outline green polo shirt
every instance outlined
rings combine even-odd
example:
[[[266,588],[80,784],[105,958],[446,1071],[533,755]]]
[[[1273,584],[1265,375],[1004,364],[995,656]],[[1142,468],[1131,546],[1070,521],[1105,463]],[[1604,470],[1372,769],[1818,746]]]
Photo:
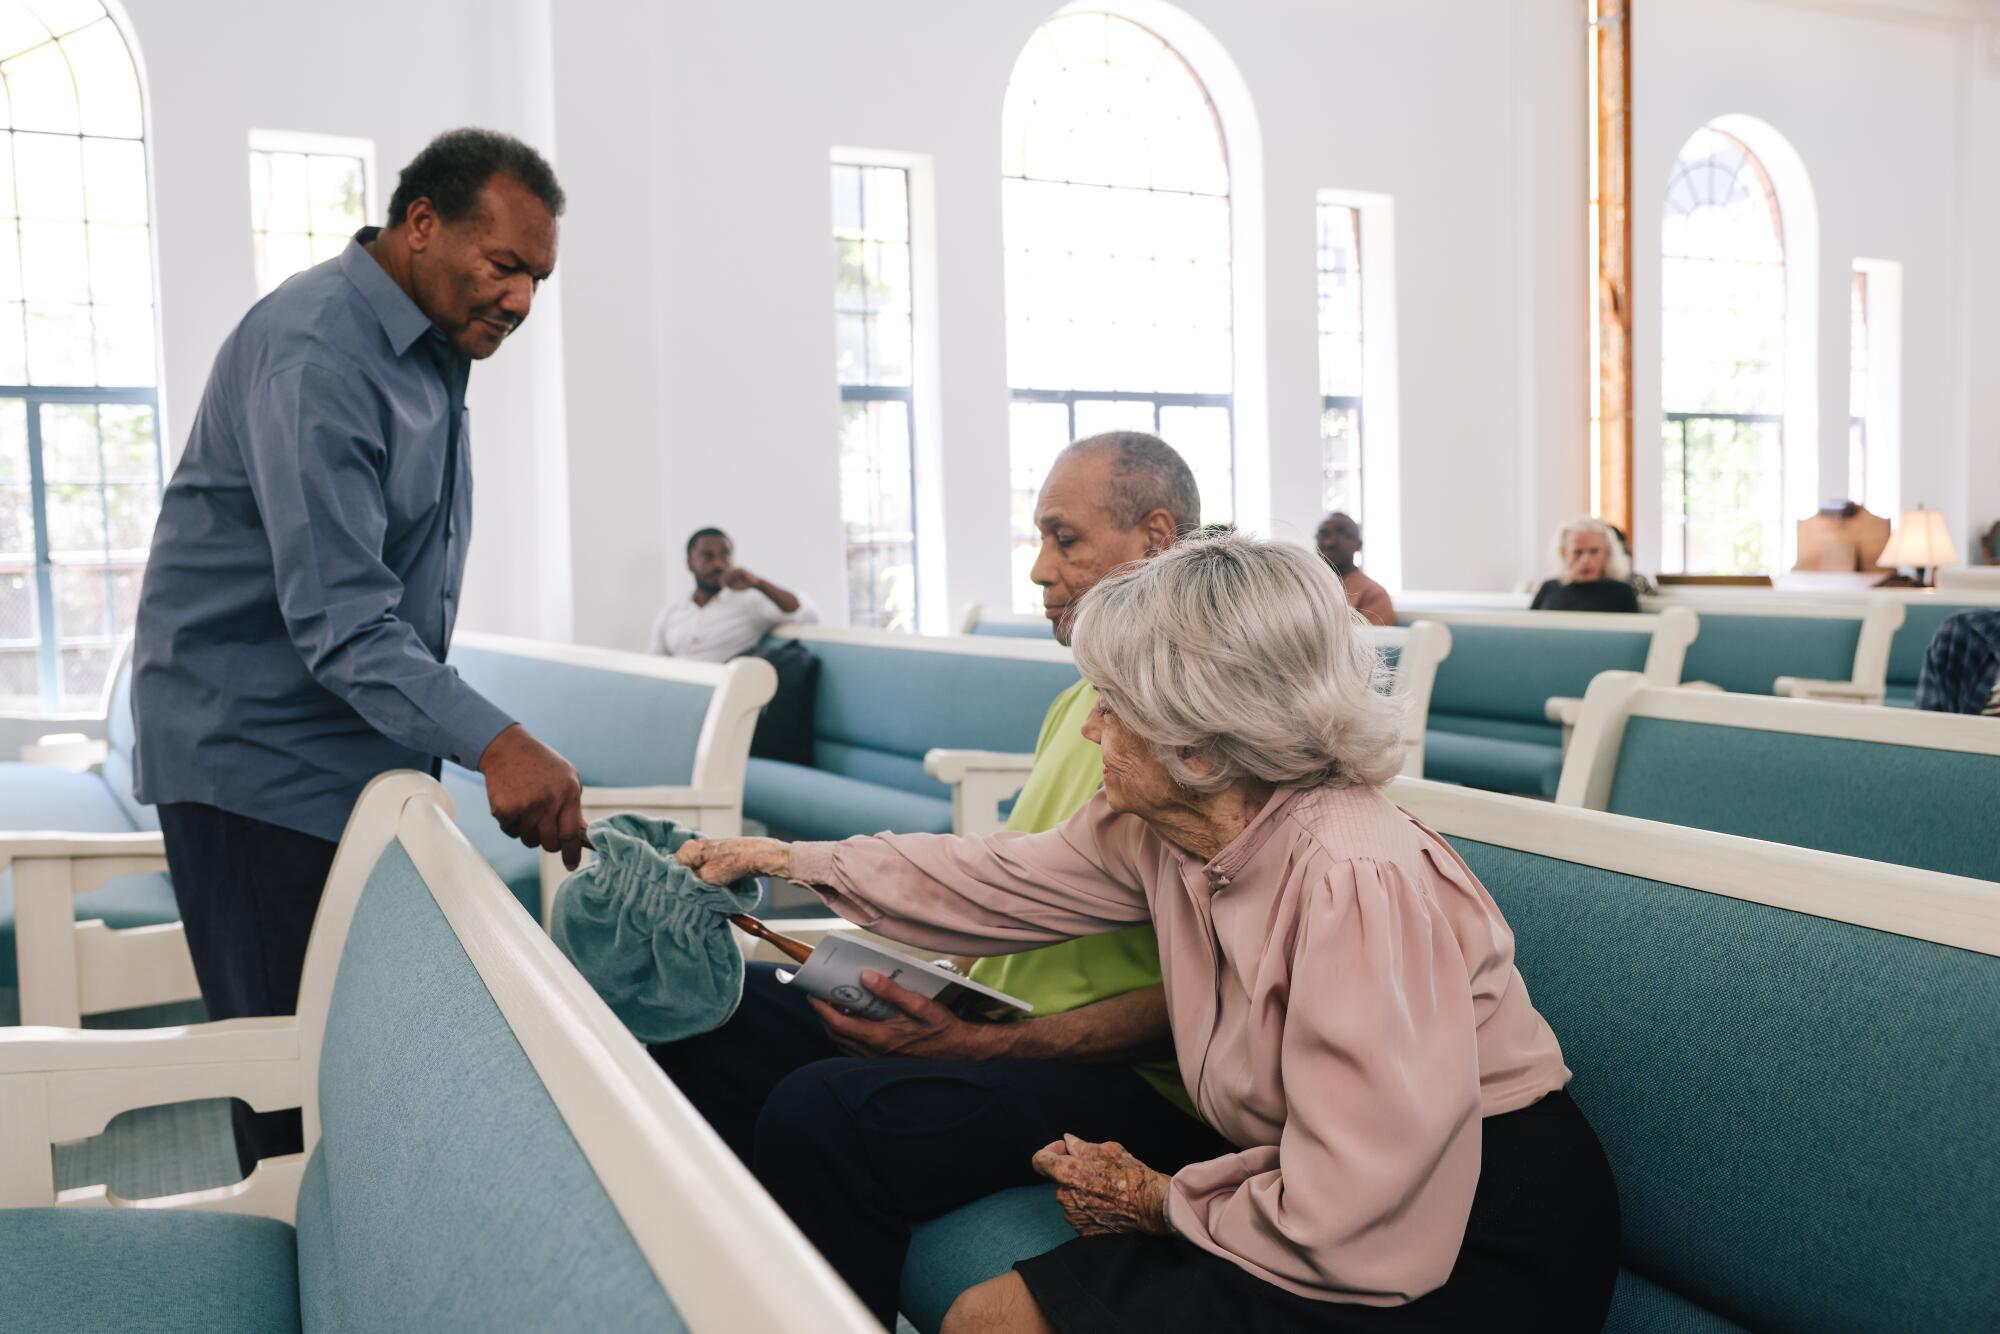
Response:
[[[970,971],[974,980],[1032,1003],[1035,1016],[1059,1013],[1162,982],[1157,940],[1150,923],[1020,953],[977,960]],[[1101,789],[1103,776],[1100,748],[1080,731],[1098,698],[1088,681],[1080,681],[1053,701],[1037,742],[1033,768],[1015,803],[1007,828],[1024,832],[1042,832],[1061,825]],[[1132,1067],[1168,1099],[1193,1114],[1175,1059],[1138,1062]]]

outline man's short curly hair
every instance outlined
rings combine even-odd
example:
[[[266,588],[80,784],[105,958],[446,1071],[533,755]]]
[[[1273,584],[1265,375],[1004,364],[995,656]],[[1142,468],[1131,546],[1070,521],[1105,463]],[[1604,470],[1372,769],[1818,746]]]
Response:
[[[459,128],[438,135],[402,169],[388,207],[388,225],[393,228],[405,221],[409,207],[418,199],[427,198],[439,216],[446,221],[460,221],[475,209],[482,188],[496,173],[512,176],[547,208],[553,217],[561,217],[567,201],[550,165],[534,148],[508,134],[479,128]]]

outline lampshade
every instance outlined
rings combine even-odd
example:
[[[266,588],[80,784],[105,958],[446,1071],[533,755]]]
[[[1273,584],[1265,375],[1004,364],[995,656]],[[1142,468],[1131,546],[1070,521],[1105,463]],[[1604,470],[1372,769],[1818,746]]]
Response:
[[[1876,562],[1879,567],[1913,567],[1921,569],[1956,564],[1960,558],[1951,540],[1941,512],[1920,508],[1903,513],[1895,529]]]

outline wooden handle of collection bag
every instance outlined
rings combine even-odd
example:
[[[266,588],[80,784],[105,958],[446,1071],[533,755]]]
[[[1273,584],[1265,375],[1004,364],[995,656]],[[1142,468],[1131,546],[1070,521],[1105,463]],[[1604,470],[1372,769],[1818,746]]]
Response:
[[[747,933],[771,944],[793,961],[802,964],[809,960],[813,952],[813,948],[800,941],[772,930],[761,921],[746,914],[735,914],[728,917],[730,922]]]

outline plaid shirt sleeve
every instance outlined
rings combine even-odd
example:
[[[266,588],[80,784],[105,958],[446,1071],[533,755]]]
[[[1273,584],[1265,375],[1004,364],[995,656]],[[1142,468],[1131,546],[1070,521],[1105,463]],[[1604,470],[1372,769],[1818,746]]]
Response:
[[[2000,685],[2000,610],[1960,612],[1946,619],[1929,645],[1916,693],[1917,709],[1966,714],[2000,714],[2000,703],[1995,703],[1996,685]]]

